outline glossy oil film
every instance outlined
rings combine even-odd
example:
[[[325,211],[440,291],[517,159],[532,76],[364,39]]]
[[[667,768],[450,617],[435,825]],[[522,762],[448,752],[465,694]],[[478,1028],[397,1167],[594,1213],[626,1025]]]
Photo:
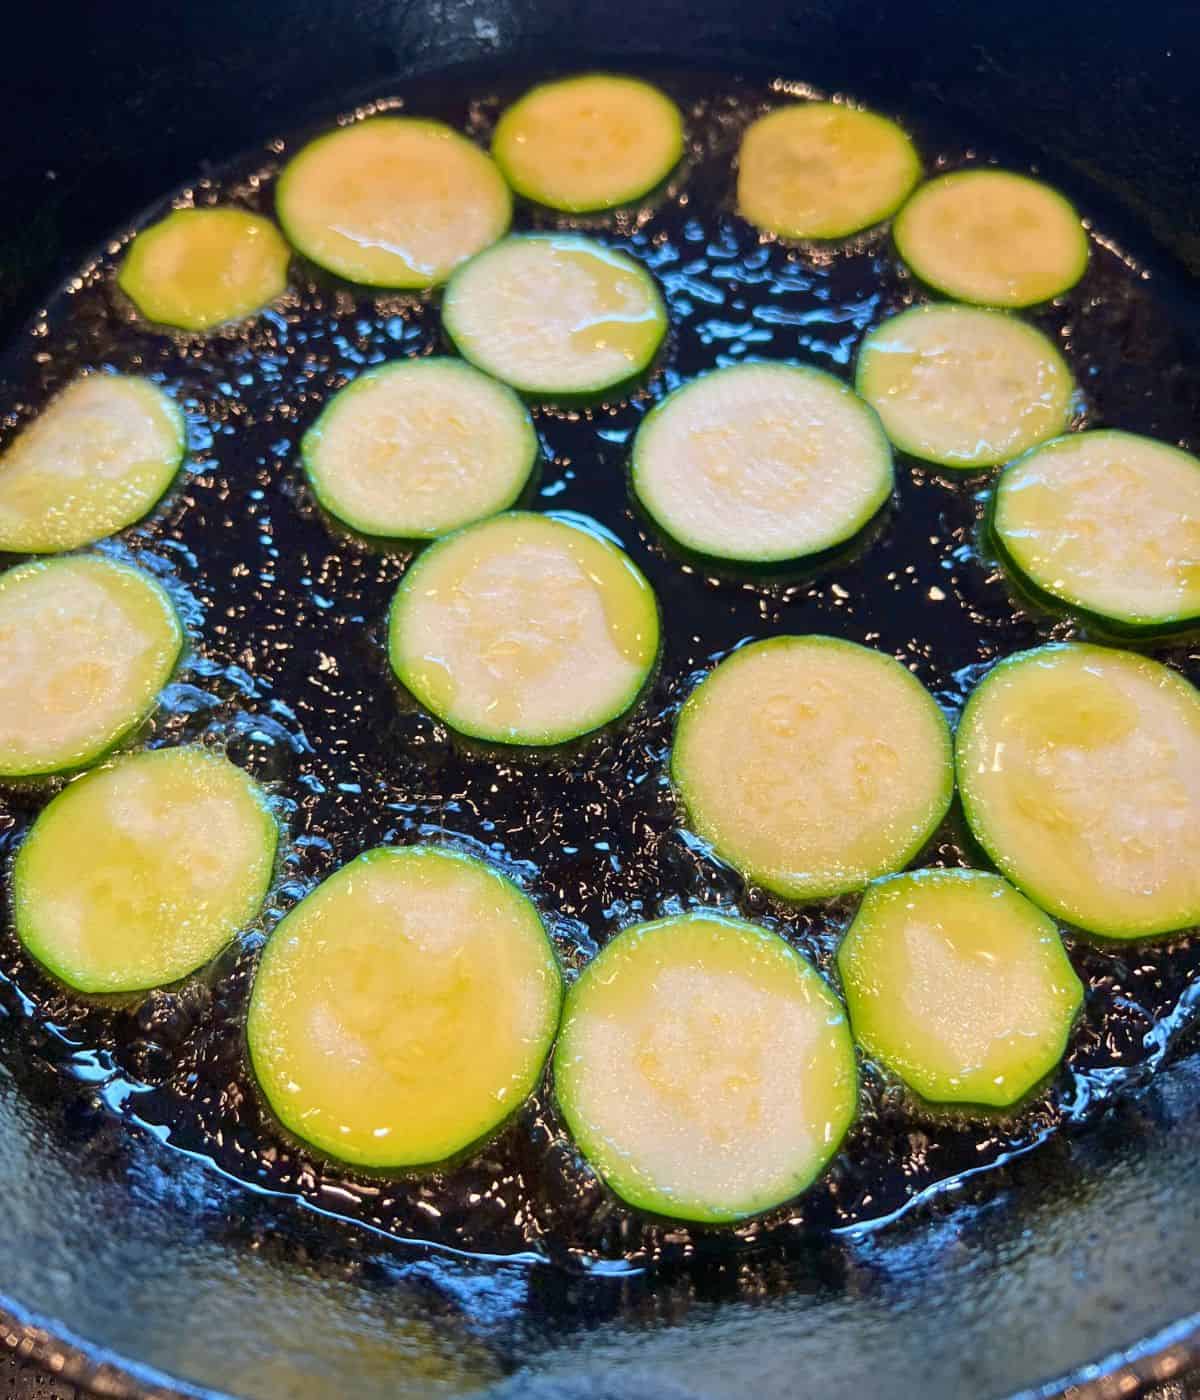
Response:
[[[385,654],[386,607],[411,555],[360,542],[332,529],[302,482],[299,441],[334,391],[371,365],[407,355],[445,352],[435,298],[354,290],[296,261],[288,296],[253,321],[200,338],[157,331],[139,320],[113,284],[125,232],[71,283],[4,358],[6,424],[21,424],[83,368],[148,373],[187,409],[191,452],[184,476],[148,521],[104,548],[149,570],[174,592],[191,631],[192,650],[147,736],[156,745],[197,739],[221,747],[268,786],[285,827],[280,873],[263,922],[196,978],[127,1006],[84,1006],[57,989],[6,934],[0,947],[0,1003],[18,1034],[110,1111],[236,1178],[393,1237],[480,1255],[550,1260],[567,1268],[621,1272],[697,1254],[733,1261],[753,1246],[789,1253],[833,1231],[861,1231],[1087,1121],[1115,1095],[1131,1093],[1178,1047],[1191,1019],[1200,946],[1183,939],[1112,951],[1069,940],[1087,995],[1064,1070],[1032,1108],[999,1125],[921,1117],[884,1075],[865,1065],[861,1122],[827,1176],[799,1201],[765,1219],[717,1233],[666,1225],[627,1210],[585,1169],[544,1086],[501,1134],[459,1166],[414,1180],[364,1181],[287,1140],[262,1108],[247,1068],[241,1026],[262,936],[313,885],[359,851],[380,843],[443,840],[495,861],[540,904],[569,975],[624,925],[705,904],[770,924],[833,977],[833,951],[857,904],[850,898],[795,911],[748,888],[684,829],[665,772],[678,707],[711,663],[748,638],[828,632],[893,653],[930,688],[953,721],[970,689],[998,657],[1080,629],[1018,601],[979,539],[988,477],[941,474],[899,457],[895,500],[860,545],[808,574],[718,575],[665,549],[629,502],[625,472],[632,433],[663,394],[703,370],[764,357],[814,365],[849,380],[858,343],[884,317],[924,298],[876,231],[842,248],[791,249],[764,241],[733,213],[733,157],[747,121],[785,96],[777,84],[649,71],[683,106],[689,132],[686,165],[656,202],[605,218],[570,220],[518,209],[517,229],[581,227],[637,259],[659,281],[671,313],[670,339],[651,379],[630,397],[590,411],[534,410],[545,457],[532,508],[585,515],[622,541],[662,603],[664,649],[655,682],[628,720],[569,754],[488,754],[457,740],[394,689]],[[1076,289],[1029,318],[1057,341],[1081,386],[1077,423],[1116,426],[1196,448],[1200,385],[1196,329],[1163,291],[1156,267],[1095,228],[1089,270]],[[190,190],[197,203],[232,202],[270,214],[274,173],[306,132],[252,152]],[[405,107],[486,137],[498,112],[528,79],[498,88],[413,87]],[[1020,152],[973,148],[973,133],[929,130],[917,111],[893,114],[911,127],[929,169],[994,158],[1020,164]],[[955,807],[925,858],[927,864],[981,864]],[[9,792],[0,804],[5,846],[12,851],[44,798]],[[1200,652],[1178,644],[1154,653],[1200,679]],[[1088,216],[1088,190],[1067,190]]]

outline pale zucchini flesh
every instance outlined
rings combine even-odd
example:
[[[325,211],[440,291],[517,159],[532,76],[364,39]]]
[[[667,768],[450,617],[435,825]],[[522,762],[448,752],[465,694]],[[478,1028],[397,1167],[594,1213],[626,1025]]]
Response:
[[[1061,194],[1043,183],[1012,172],[988,168],[962,170],[939,177],[920,187],[900,212],[894,223],[894,240],[903,259],[921,280],[949,297],[963,302],[1015,309],[1047,301],[1070,289],[1084,275],[1088,260],[1088,241],[1079,214]]]
[[[716,558],[751,563],[773,563],[819,553],[851,539],[888,500],[894,483],[891,448],[874,411],[835,377],[815,369],[774,364],[747,364],[711,372],[675,391],[644,419],[634,442],[631,477],[634,495],[660,528],[685,548]]]
[[[183,644],[183,627],[167,594],[158,583],[139,570],[98,557],[78,556],[23,565],[0,575],[0,778],[26,778],[70,771],[93,763],[148,716],[177,663]]]
[[[973,870],[927,869],[885,879],[870,887],[838,950],[837,962],[854,1036],[867,1055],[892,1071],[921,1097],[931,1103],[1006,1108],[1028,1095],[1060,1062],[1084,992],[1053,921],[998,875]]]
[[[185,449],[185,423],[179,407],[165,392],[145,378],[124,375],[88,374],[70,384],[15,438],[0,457],[0,551],[49,555],[71,550],[112,535],[144,517],[160,499],[180,469]]]
[[[970,470],[998,465],[1065,431],[1072,415],[1075,386],[1070,370],[1052,342],[1037,329],[1006,313],[973,307],[934,304],[917,306],[885,320],[864,339],[858,355],[855,388],[878,413],[891,440],[901,450],[935,465]]]
[[[137,235],[118,272],[118,284],[146,319],[197,333],[252,316],[283,294],[287,286],[291,250],[271,220],[243,210],[225,207],[178,209]]]
[[[991,526],[1007,560],[1037,591],[1057,601],[1123,627],[1149,629],[1183,625],[1200,619],[1200,460],[1169,445],[1122,431],[1096,430],[1063,437],[1028,454],[1006,468],[997,484]]]
[[[842,238],[882,222],[899,208],[921,176],[921,162],[909,137],[891,120],[840,103],[808,102],[781,107],[756,120],[747,130],[740,147],[737,195],[739,213],[761,230],[793,240]]]
[[[576,523],[525,512],[510,512],[472,526],[433,545],[412,565],[396,591],[389,620],[389,657],[396,676],[418,701],[460,733],[485,741],[530,746],[557,745],[599,728],[627,712],[644,686],[658,654],[659,626],[656,599],[644,576],[618,546]]]
[[[27,950],[69,987],[90,994],[130,992],[173,983],[210,961],[259,912],[272,875],[278,828],[261,791],[243,771],[221,756],[192,746],[129,755],[72,783],[43,810],[21,847],[13,870],[16,930]]]
[[[710,1223],[731,1222],[771,1209],[807,1189],[836,1153],[857,1112],[856,1059],[843,1008],[819,974],[779,936],[761,927],[715,914],[699,912],[632,927],[617,935],[586,968],[568,995],[554,1066],[555,1094],[573,1137],[597,1173],[631,1206],[673,1218]]]
[[[671,774],[693,829],[747,879],[791,900],[814,900],[862,888],[872,879],[901,869],[917,855],[945,816],[953,791],[953,764],[948,724],[932,697],[911,673],[889,656],[835,637],[779,637],[743,647],[721,662],[689,698],[680,714],[671,755]]]
[[[492,154],[512,188],[531,201],[566,212],[585,213],[609,209],[638,200],[664,181],[683,155],[683,121],[677,106],[657,88],[639,79],[597,72],[542,84],[528,92],[501,115],[492,140]]]
[[[356,531],[372,536],[406,539],[435,538],[511,507],[527,484],[538,455],[538,440],[527,410],[511,390],[461,361],[435,356],[386,364],[366,372],[334,396],[303,440],[302,455],[306,475],[320,504],[332,515]]]
[[[1108,648],[1070,642],[1020,653],[998,664],[970,695],[955,741],[959,789],[970,827],[999,869],[1042,908],[1081,929],[1113,939],[1146,938],[1200,923],[1200,694],[1182,675],[1146,657]]]
[[[504,235],[511,220],[511,193],[492,159],[470,141],[443,123],[408,117],[380,116],[330,132],[302,148],[283,168],[276,191],[276,212],[290,243],[314,263],[347,280],[363,285],[414,290],[442,284],[456,267]]]
[[[557,961],[537,909],[516,886],[483,862],[448,849],[418,846],[371,850],[341,868],[294,908],[272,932],[255,977],[246,1032],[254,1074],[272,1110],[287,1129],[326,1155],[369,1171],[433,1166],[455,1156],[491,1133],[521,1105],[540,1079],[558,1023],[562,991]]]
[[[459,352],[481,369],[533,398],[593,399],[636,378],[650,365],[665,336],[668,320],[663,300],[651,276],[634,260],[591,239],[571,234],[539,234],[510,237],[459,269],[447,287],[442,308],[443,326]]]

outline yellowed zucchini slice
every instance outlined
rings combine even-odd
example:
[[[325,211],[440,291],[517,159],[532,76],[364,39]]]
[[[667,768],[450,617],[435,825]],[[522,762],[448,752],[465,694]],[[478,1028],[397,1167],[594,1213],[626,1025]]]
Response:
[[[147,320],[196,332],[250,317],[285,292],[291,251],[271,220],[239,209],[219,207],[178,209],[137,235],[119,270],[118,283]]]
[[[677,106],[657,88],[637,78],[594,72],[542,84],[529,91],[502,114],[493,135],[492,154],[511,187],[526,198],[547,207],[574,213],[600,211],[635,201],[659,185],[680,161],[683,150],[683,120]]]
[[[252,1066],[268,1103],[286,1128],[327,1155],[366,1169],[383,1170],[436,1165],[488,1136],[522,1104],[539,1079],[557,1027],[562,993],[557,961],[536,908],[514,885],[481,861],[450,850],[416,846],[370,850],[337,871],[286,916],[269,938],[253,986],[247,1029]]]
[[[129,755],[70,784],[41,813],[19,851],[13,876],[17,934],[31,953],[66,984],[85,993],[129,992],[173,983],[211,960],[260,910],[273,870],[278,830],[262,792],[243,771],[219,755],[193,746]]]
[[[900,207],[920,177],[922,164],[910,139],[900,127],[882,116],[839,103],[809,102],[780,107],[755,121],[746,132],[740,149],[737,193],[738,209],[746,219],[764,231],[794,240],[842,238],[884,221]]]
[[[634,260],[593,240],[570,234],[512,236],[463,266],[446,289],[442,312],[445,331],[461,353],[483,370],[531,397],[567,401],[594,399],[637,378],[650,365],[667,331],[667,313],[652,277]]]
[[[71,550],[111,535],[144,517],[160,499],[178,472],[186,446],[183,414],[173,400],[149,380],[128,375],[88,374],[72,382],[16,437],[0,459],[0,550],[22,553],[47,554]]]
[[[1003,471],[997,486],[992,518],[993,531],[1007,559],[1036,591],[1126,629],[1153,629],[1176,626],[1200,619],[1200,460],[1169,445],[1121,431],[1098,430],[1065,436],[1018,459]]]
[[[464,362],[446,357],[431,357],[386,364],[366,372],[334,396],[303,440],[302,455],[307,478],[323,507],[351,528],[371,536],[408,539],[435,538],[511,507],[520,495],[535,465],[539,444],[528,411],[512,391]]]
[[[1067,957],[1055,923],[998,875],[973,870],[929,869],[887,878],[869,888],[836,956],[855,1038],[868,1055],[890,1069],[923,1098],[933,1103],[1008,1108],[1026,1095],[1060,1063],[1084,990]]]
[[[729,1222],[765,1211],[801,1193],[817,1178],[837,1151],[857,1112],[857,1067],[843,1007],[816,971],[779,936],[759,926],[710,913],[699,912],[635,926],[617,935],[587,967],[568,995],[554,1069],[556,1095],[574,1139],[600,1176],[630,1205],[663,1215],[697,1222]]]
[[[578,524],[531,513],[510,511],[436,542],[412,565],[397,589],[389,619],[389,654],[394,673],[419,702],[461,733],[486,741],[533,746],[560,744],[599,728],[628,711],[642,689],[658,654],[659,628],[656,597],[642,574],[619,547]]]
[[[1069,369],[1053,343],[1037,329],[1006,313],[970,307],[937,304],[916,306],[884,321],[865,338],[859,351],[855,388],[878,413],[892,442],[904,452],[941,466],[970,470],[997,465],[1065,431],[1071,416],[1075,385]]]
[[[1002,872],[1045,910],[1083,929],[1114,939],[1137,939],[1174,931],[1200,922],[1200,693],[1180,674],[1148,658],[1114,649],[1074,643],[1048,646],[1010,656],[995,667],[970,696],[955,741],[958,778],[965,814],[977,838]]]
[[[0,778],[24,778],[74,770],[94,762],[147,717],[177,663],[183,644],[183,629],[169,597],[159,584],[139,570],[98,557],[80,556],[24,565],[0,575]]]
[[[447,125],[417,118],[384,116],[343,127],[316,139],[293,156],[280,174],[276,195],[277,215],[290,242],[314,263],[350,281],[370,286],[417,290],[444,282],[455,268],[505,234],[511,218],[511,194],[490,156]]]
[[[878,876],[899,870],[916,856],[946,814],[954,785],[949,726],[929,692],[894,658],[839,638],[809,636],[776,638],[743,647],[724,660],[691,695],[680,713],[671,758],[671,774],[694,830],[749,879],[789,899],[811,900],[859,889]]]
[[[1047,301],[1072,287],[1084,274],[1088,259],[1088,240],[1077,211],[1061,194],[1039,181],[1008,171],[987,168],[962,170],[941,176],[920,187],[896,218],[893,232],[898,251],[922,282],[959,301],[1016,309]]]

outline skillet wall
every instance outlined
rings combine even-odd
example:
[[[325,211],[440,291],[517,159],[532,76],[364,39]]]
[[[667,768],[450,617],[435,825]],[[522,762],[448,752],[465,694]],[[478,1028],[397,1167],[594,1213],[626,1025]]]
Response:
[[[0,1306],[13,1305],[126,1357],[204,1383],[277,1399],[338,1394],[349,1372],[357,1400],[462,1390],[494,1380],[532,1355],[573,1394],[645,1393],[735,1394],[749,1376],[763,1396],[795,1394],[799,1375],[813,1394],[998,1395],[1074,1368],[1200,1309],[1200,1059],[1182,1059],[1138,1106],[1124,1109],[1081,1144],[1053,1147],[1013,1173],[1012,1191],[865,1245],[840,1244],[760,1267],[766,1300],[754,1306],[734,1278],[581,1286],[568,1297],[561,1282],[512,1270],[408,1262],[358,1236],[329,1237],[314,1223],[233,1189],[72,1101],[0,1016]],[[763,65],[900,110],[925,110],[980,137],[1014,138],[1100,188],[1108,227],[1142,229],[1200,275],[1198,174],[1200,15],[1193,4],[913,3],[666,0],[624,8],[604,0],[489,1],[197,0],[193,3],[48,8],[10,55],[0,93],[6,140],[0,171],[0,334],[6,337],[94,243],[152,198],[259,137],[344,104],[348,93],[385,91],[392,77],[466,60],[585,63],[639,54],[708,63]],[[483,1335],[462,1330],[454,1294],[490,1299],[495,1328]],[[570,1318],[600,1319],[620,1309],[627,1322],[576,1333],[549,1354]]]

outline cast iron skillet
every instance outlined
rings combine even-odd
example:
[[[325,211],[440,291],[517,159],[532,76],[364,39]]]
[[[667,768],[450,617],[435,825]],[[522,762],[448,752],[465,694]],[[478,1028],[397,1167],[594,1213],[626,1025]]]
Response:
[[[0,1306],[0,1335],[119,1393],[154,1393],[168,1381],[279,1400],[286,1397],[423,1395],[495,1384],[499,1394],[662,1396],[916,1394],[951,1397],[1049,1391],[1110,1372],[1164,1375],[1196,1354],[1200,1332],[1200,1053],[1181,1053],[1145,1094],[1123,1103],[1083,1137],[1053,1143],[987,1185],[868,1240],[814,1243],[775,1261],[741,1261],[652,1279],[575,1279],[467,1259],[430,1270],[349,1229],[332,1232],[288,1204],[238,1188],[99,1113],[83,1092],[70,1096],[22,1031],[0,1015]],[[1200,273],[1200,205],[1195,199],[1197,25],[1184,6],[911,4],[705,0],[619,8],[609,3],[241,3],[109,7],[88,19],[58,10],[40,41],[10,62],[0,97],[8,138],[0,172],[0,337],[3,341],[95,242],[154,197],[256,137],[344,107],[348,93],[386,90],[389,80],[466,61],[583,65],[640,57],[706,65],[766,67],[897,110],[925,110],[980,137],[1008,135],[1099,189],[1108,227],[1146,232],[1193,274]],[[492,1322],[485,1339],[464,1329],[455,1298]]]

